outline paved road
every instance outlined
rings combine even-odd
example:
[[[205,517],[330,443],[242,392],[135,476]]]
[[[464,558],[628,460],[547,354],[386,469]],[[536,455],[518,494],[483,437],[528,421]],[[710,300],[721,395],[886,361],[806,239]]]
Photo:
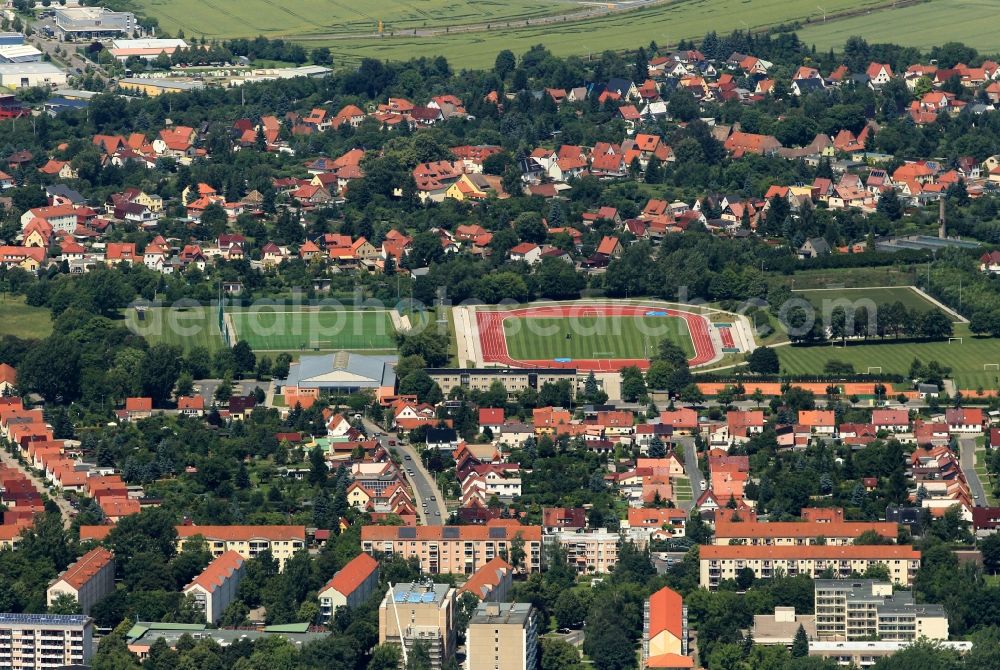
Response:
[[[32,483],[36,490],[49,496],[56,504],[62,517],[64,527],[69,528],[74,510],[69,504],[67,500],[60,495],[50,493],[48,483],[42,480],[19,462],[4,449],[0,449],[0,464],[16,468],[23,473]]]
[[[700,470],[698,466],[698,455],[694,443],[694,437],[679,437],[675,440],[683,446],[685,472],[690,481],[692,490],[692,501],[689,503],[683,503],[678,505],[689,512],[701,495],[702,491],[701,483],[704,479],[704,475]]]
[[[975,460],[976,442],[975,438],[967,437],[963,437],[958,440],[959,445],[960,465],[974,497],[974,502],[975,506],[987,506],[987,501],[986,492],[978,475],[975,469]]]
[[[378,438],[381,444],[388,450],[401,456],[404,472],[413,493],[419,517],[423,525],[443,525],[449,517],[444,502],[444,497],[436,485],[435,479],[425,468],[419,455],[412,445],[403,442],[397,434],[389,433]],[[363,423],[370,436],[384,431],[380,427],[367,419],[363,419]],[[389,446],[388,440],[396,440],[396,446]],[[426,512],[422,504],[427,501]],[[407,471],[413,471],[412,475]]]

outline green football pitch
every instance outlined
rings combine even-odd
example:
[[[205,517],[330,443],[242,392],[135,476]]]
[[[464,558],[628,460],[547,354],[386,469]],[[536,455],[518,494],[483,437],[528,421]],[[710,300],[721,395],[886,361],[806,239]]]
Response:
[[[254,350],[268,351],[325,350],[382,350],[395,348],[393,323],[388,311],[306,310],[285,311],[255,310],[251,311],[233,311],[228,313],[236,330],[238,339],[246,341]]]
[[[845,300],[862,304],[862,301],[869,301],[877,306],[899,302],[903,304],[907,309],[923,313],[939,308],[918,292],[909,287],[902,287],[822,289],[811,289],[793,292],[793,296],[806,299],[822,313],[825,305],[831,309],[843,305]]]
[[[609,316],[601,317],[551,318],[547,317],[507,318],[503,322],[509,357],[518,360],[549,360],[557,358],[586,359],[644,359],[653,356],[660,341],[666,338],[678,345],[690,359],[694,354],[694,347],[685,320],[675,317],[650,317]]]
[[[195,347],[202,347],[213,353],[224,346],[218,323],[217,311],[210,307],[199,306],[182,308],[166,307],[152,307],[141,311],[133,308],[124,309],[126,327],[131,331],[142,336],[151,344],[163,343],[175,346],[187,351]]]
[[[952,378],[961,389],[967,390],[1000,388],[1000,370],[993,369],[1000,366],[1000,339],[972,337],[965,324],[956,324],[954,335],[961,340],[934,342],[911,342],[895,343],[889,340],[875,344],[850,344],[846,347],[825,345],[808,347],[790,346],[777,347],[782,373],[793,375],[821,374],[827,361],[835,360],[853,364],[855,372],[866,373],[873,367],[881,368],[881,373],[907,375],[913,360],[917,359],[923,362],[936,361],[952,369]]]

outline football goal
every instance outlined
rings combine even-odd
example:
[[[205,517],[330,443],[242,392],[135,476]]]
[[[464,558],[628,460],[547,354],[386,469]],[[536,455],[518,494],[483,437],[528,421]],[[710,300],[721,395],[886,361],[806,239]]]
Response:
[[[947,340],[949,344],[955,343],[962,344],[963,342],[963,338],[961,337],[951,337]]]
[[[983,371],[990,370],[995,370],[1000,371],[1000,363],[983,363]]]
[[[869,374],[881,374],[882,372],[882,367],[880,366],[869,366],[867,370],[868,375]]]

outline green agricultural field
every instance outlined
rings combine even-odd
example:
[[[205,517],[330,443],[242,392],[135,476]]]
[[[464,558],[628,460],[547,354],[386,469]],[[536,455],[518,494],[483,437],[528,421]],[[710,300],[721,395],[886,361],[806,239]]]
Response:
[[[301,42],[308,47],[324,45],[330,48],[336,62],[355,61],[365,57],[394,60],[445,55],[457,69],[491,67],[499,50],[510,49],[519,55],[538,43],[543,45],[558,56],[596,54],[606,50],[632,49],[653,41],[662,44],[675,44],[683,38],[700,38],[712,30],[723,33],[738,29],[760,29],[784,23],[820,21],[823,13],[813,0],[675,0],[632,11],[620,12],[602,17],[552,24],[544,24],[426,37],[386,36],[380,39],[324,39],[312,36]],[[847,12],[889,4],[884,0],[830,0],[822,4],[828,13]]]
[[[395,331],[388,311],[305,310],[287,311],[260,310],[256,311],[228,312],[240,340],[244,340],[255,350],[266,351],[290,351],[310,349],[329,350],[391,350],[396,346],[393,337]]]
[[[151,344],[164,343],[177,346],[186,351],[196,347],[205,347],[210,353],[221,349],[224,345],[218,322],[217,312],[210,307],[166,308],[149,308],[143,312],[144,316],[140,321],[139,312],[132,308],[124,310],[126,327],[133,332],[143,336]]]
[[[381,0],[377,2],[351,2],[344,0],[297,0],[293,2],[275,2],[271,0],[134,0],[133,5],[144,14],[157,18],[161,27],[175,35],[181,29],[187,37],[230,38],[238,37],[251,38],[260,35],[271,37],[297,37],[321,34],[376,34],[380,20],[385,32],[493,22],[529,18],[576,10],[582,6],[568,0],[434,0]]]
[[[846,348],[830,345],[810,347],[787,346],[777,347],[783,374],[804,375],[821,373],[826,362],[830,360],[837,360],[853,364],[855,372],[866,373],[869,367],[880,366],[885,374],[907,375],[912,361],[916,358],[925,363],[934,360],[952,369],[952,376],[959,387],[967,390],[1000,388],[1000,371],[983,369],[984,364],[1000,363],[1000,339],[972,337],[965,324],[956,324],[955,335],[963,338],[963,342],[894,343],[890,341],[874,344],[849,344]]]
[[[938,45],[951,41],[959,41],[988,53],[1000,51],[1000,45],[995,18],[1000,10],[1000,0],[935,0],[905,7],[883,9],[866,14],[823,23],[814,23],[797,32],[806,44],[815,44],[818,49],[841,48],[849,36],[862,36],[870,42],[888,42],[925,49],[932,45]]]
[[[24,339],[43,339],[52,333],[51,312],[46,308],[29,306],[25,304],[25,299],[20,296],[4,296],[0,303],[0,336],[9,335]]]
[[[888,304],[900,302],[908,309],[923,313],[939,308],[928,300],[921,294],[909,287],[891,287],[887,288],[867,288],[795,291],[794,296],[803,298],[808,301],[823,314],[824,305],[832,309],[840,305],[840,301],[870,301],[877,305]]]
[[[551,360],[557,358],[588,359],[627,359],[650,358],[661,339],[667,338],[676,343],[690,358],[695,352],[685,320],[674,317],[602,317],[544,318],[509,318],[503,321],[509,356],[514,359],[527,360]]]
[[[768,277],[768,284],[773,285],[786,285],[793,290],[799,290],[844,287],[853,288],[891,286],[909,286],[916,283],[917,266],[903,267],[891,266],[863,268],[837,268],[798,270],[791,276],[775,274]]]

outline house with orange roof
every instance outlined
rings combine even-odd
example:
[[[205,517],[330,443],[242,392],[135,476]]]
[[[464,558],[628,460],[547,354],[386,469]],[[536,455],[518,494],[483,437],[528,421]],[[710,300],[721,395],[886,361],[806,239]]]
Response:
[[[772,155],[782,148],[781,143],[773,136],[734,131],[726,140],[724,144],[725,149],[734,157],[740,157],[749,153],[760,155]]]
[[[597,253],[609,258],[619,258],[623,251],[620,241],[616,236],[604,236],[598,245],[596,252]]]
[[[82,211],[90,208],[79,208],[70,204],[57,205],[32,208],[23,213],[20,219],[22,230],[35,219],[41,219],[48,223],[54,232],[64,231],[73,232],[78,224],[83,222],[80,215],[86,213]]]
[[[329,622],[341,606],[353,609],[365,603],[379,585],[379,565],[369,554],[361,553],[344,566],[319,590],[320,617],[323,622]]]
[[[353,128],[358,127],[364,120],[366,116],[365,112],[353,104],[348,104],[341,109],[331,121],[331,128],[336,129],[346,124]]]
[[[237,588],[245,573],[245,558],[235,551],[226,551],[216,558],[182,590],[183,595],[192,597],[196,607],[204,613],[206,623],[213,626],[218,622],[228,605],[237,598]]]
[[[869,86],[873,88],[879,88],[889,82],[893,76],[893,72],[891,66],[886,63],[879,63],[871,62],[866,70]]]
[[[50,583],[46,593],[47,604],[51,607],[60,596],[68,596],[76,600],[83,614],[88,615],[95,604],[114,590],[115,563],[113,555],[106,548],[98,547],[86,553],[64,571]]]
[[[182,396],[177,399],[177,408],[179,413],[186,416],[199,417],[204,414],[205,406],[204,396],[198,395],[192,396]]]
[[[45,248],[33,247],[11,246],[5,245],[0,247],[0,266],[7,268],[15,267],[19,267],[27,272],[34,273],[38,272],[44,262],[46,255]]]
[[[193,128],[186,126],[176,126],[160,130],[158,138],[153,141],[152,146],[156,154],[175,158],[192,157],[194,153],[194,143],[196,136],[196,132]]]
[[[836,432],[836,424],[835,413],[831,410],[800,410],[798,416],[798,424],[804,427],[808,432],[821,435],[833,436]]]
[[[982,409],[978,408],[948,408],[945,413],[946,421],[948,425],[950,432],[954,433],[971,434],[980,434],[983,432],[984,420],[984,414]]]
[[[151,397],[130,397],[125,399],[124,414],[124,419],[129,420],[136,420],[151,417],[153,408],[153,402]]]
[[[107,520],[113,523],[117,523],[122,517],[137,514],[141,511],[141,505],[138,500],[124,496],[104,496],[99,500],[99,504]]]
[[[898,533],[898,524],[887,522],[806,521],[772,522],[749,521],[745,520],[736,522],[718,519],[715,523],[714,545],[738,544],[752,546],[793,546],[826,544],[836,546],[852,545],[857,538],[866,533],[873,533],[888,543],[895,543]]]
[[[687,609],[684,605],[682,596],[668,587],[664,587],[651,595],[644,604],[642,648],[642,660],[645,667],[661,668],[665,667],[688,668],[693,667],[693,660],[688,655],[688,632]],[[682,662],[682,658],[688,661]]]
[[[688,515],[684,510],[673,508],[649,508],[645,507],[639,508],[630,506],[627,512],[627,525],[629,529],[637,529],[642,528],[654,531],[665,531],[665,536],[672,537],[684,537]]]
[[[696,410],[689,408],[680,408],[675,410],[667,410],[660,413],[660,423],[672,427],[676,433],[686,433],[691,434],[697,431],[699,427],[698,415]]]
[[[902,409],[875,409],[872,413],[872,425],[878,430],[883,430],[895,433],[906,433],[911,431],[911,424],[908,410]]]
[[[52,177],[56,177],[60,179],[75,179],[79,176],[77,172],[68,161],[61,161],[53,159],[49,159],[45,164],[38,169],[41,173]]]
[[[458,591],[458,595],[468,592],[483,602],[507,602],[509,592],[512,587],[513,567],[499,555],[489,561],[474,573],[469,579]]]
[[[6,396],[15,393],[17,385],[17,372],[14,367],[6,363],[0,363],[0,395]]]

